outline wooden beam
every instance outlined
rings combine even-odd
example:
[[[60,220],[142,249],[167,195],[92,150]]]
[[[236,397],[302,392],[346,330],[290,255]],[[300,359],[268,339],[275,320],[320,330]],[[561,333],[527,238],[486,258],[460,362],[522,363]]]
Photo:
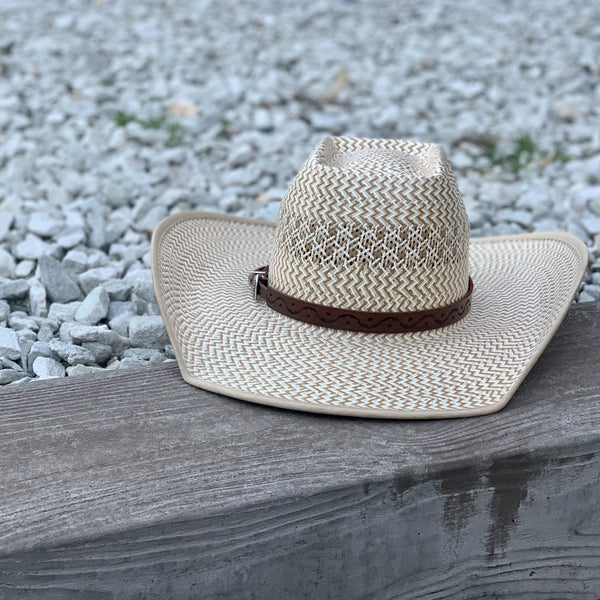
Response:
[[[600,303],[575,306],[538,362],[503,412],[469,419],[405,422],[321,416],[260,406],[205,392],[183,383],[175,364],[4,387],[0,392],[0,598],[74,598],[86,593],[95,598],[455,598],[599,598],[600,590]]]

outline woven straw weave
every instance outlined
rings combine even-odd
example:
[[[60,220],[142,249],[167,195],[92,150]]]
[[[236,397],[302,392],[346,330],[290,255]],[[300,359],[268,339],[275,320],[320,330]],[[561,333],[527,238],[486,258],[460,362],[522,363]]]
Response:
[[[469,271],[468,254],[469,227],[467,215],[454,177],[441,148],[437,145],[398,140],[329,137],[318,145],[295,178],[282,202],[270,267],[270,285],[291,296],[314,303],[343,308],[389,312],[423,310],[452,304],[467,292]]]
[[[292,320],[270,309],[260,300],[254,301],[247,280],[248,272],[259,265],[268,264],[274,233],[272,225],[249,220],[198,213],[171,216],[158,228],[153,240],[153,274],[159,303],[185,380],[199,387],[255,402],[318,412],[393,418],[427,418],[477,415],[497,410],[505,404],[554,333],[579,286],[587,260],[586,246],[567,234],[542,234],[472,240],[470,246],[470,267],[475,286],[470,313],[458,323],[436,330],[404,334],[371,334],[332,330]]]

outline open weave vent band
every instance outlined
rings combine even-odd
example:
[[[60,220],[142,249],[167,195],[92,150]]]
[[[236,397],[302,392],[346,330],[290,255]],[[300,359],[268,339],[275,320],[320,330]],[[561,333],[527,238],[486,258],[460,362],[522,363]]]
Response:
[[[441,148],[436,145],[401,140],[338,138],[325,138],[317,147],[294,180],[282,202],[270,265],[270,280],[273,287],[288,295],[313,303],[353,310],[388,312],[419,311],[452,304],[464,296],[468,288],[469,267],[468,254],[469,226],[466,211],[454,177]]]

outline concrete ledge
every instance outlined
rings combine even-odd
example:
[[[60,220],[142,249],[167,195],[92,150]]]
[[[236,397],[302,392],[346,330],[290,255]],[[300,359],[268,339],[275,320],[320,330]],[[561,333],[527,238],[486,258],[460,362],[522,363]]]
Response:
[[[554,339],[508,406],[499,413],[479,418],[416,422],[398,422],[320,416],[259,406],[208,393],[184,384],[174,363],[130,371],[6,387],[0,393],[0,598],[317,598],[542,599],[599,598],[600,587],[600,303],[573,307]]]

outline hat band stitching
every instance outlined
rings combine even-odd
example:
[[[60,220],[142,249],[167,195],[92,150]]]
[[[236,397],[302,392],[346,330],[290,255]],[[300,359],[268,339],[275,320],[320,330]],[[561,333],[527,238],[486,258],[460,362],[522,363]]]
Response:
[[[251,271],[249,279],[254,291],[254,297],[259,296],[263,298],[269,308],[296,320],[328,328],[358,332],[379,333],[403,333],[436,329],[455,323],[463,318],[469,312],[473,287],[473,282],[470,276],[467,293],[456,302],[439,308],[408,312],[386,312],[364,311],[337,308],[313,303],[298,299],[268,286],[268,266]]]

